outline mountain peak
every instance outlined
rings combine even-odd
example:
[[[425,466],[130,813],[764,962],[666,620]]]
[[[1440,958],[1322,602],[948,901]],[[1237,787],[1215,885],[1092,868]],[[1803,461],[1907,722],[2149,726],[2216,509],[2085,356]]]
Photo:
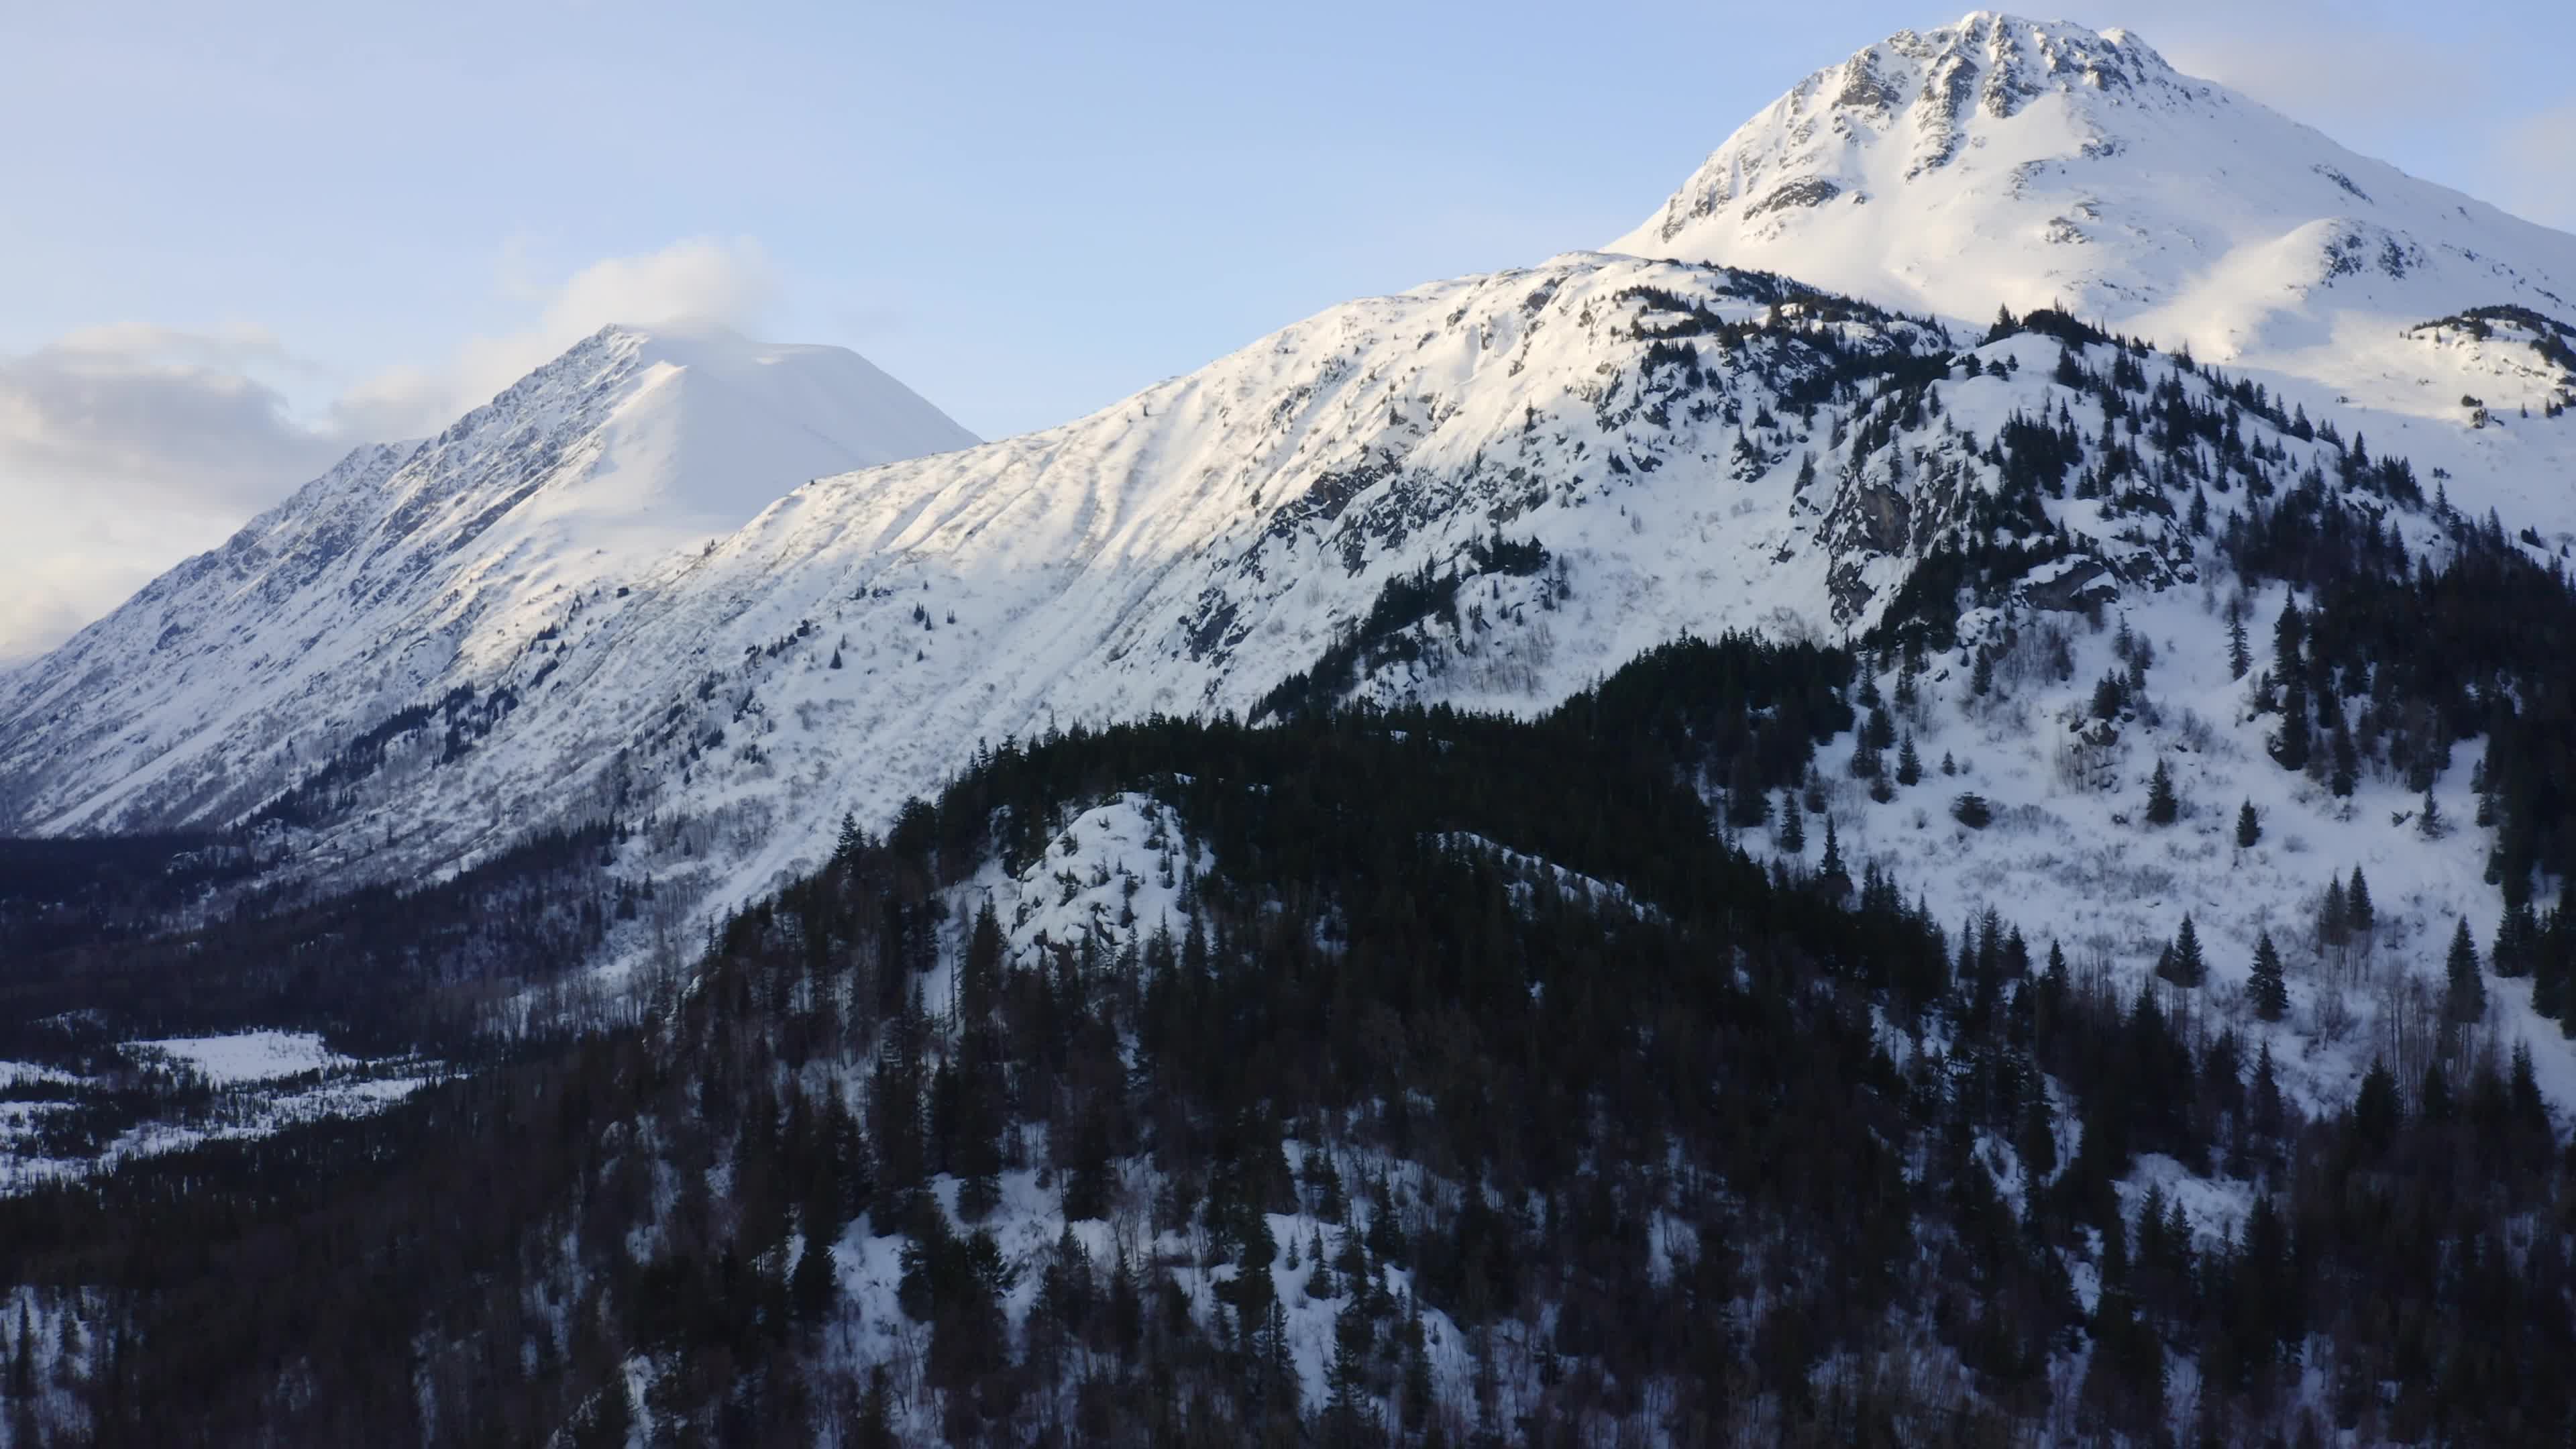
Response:
[[[1607,249],[1643,256],[1761,268],[1888,305],[1983,324],[1996,310],[2054,306],[2215,359],[2314,380],[2331,394],[2382,393],[2419,412],[2433,394],[2412,385],[2432,371],[2411,358],[2354,362],[2380,340],[2467,309],[2508,305],[2576,321],[2576,242],[2355,153],[2222,85],[2181,74],[2138,35],[1979,10],[1944,28],[1900,32],[1810,75],[1735,131],[1651,218]]]
[[[238,806],[263,786],[245,774],[196,773],[215,751],[288,769],[298,733],[349,727],[419,697],[438,697],[542,646],[572,613],[624,597],[813,479],[974,445],[977,439],[907,387],[846,348],[754,342],[722,328],[612,325],[581,339],[424,443],[363,447],[211,552],[185,561],[55,651],[0,680],[0,774],[50,751],[109,740],[99,778],[118,782],[59,825],[96,827],[145,801],[169,818],[194,818]],[[0,777],[0,813],[24,822],[53,818],[69,794],[13,792]],[[57,708],[78,692],[80,711]]]

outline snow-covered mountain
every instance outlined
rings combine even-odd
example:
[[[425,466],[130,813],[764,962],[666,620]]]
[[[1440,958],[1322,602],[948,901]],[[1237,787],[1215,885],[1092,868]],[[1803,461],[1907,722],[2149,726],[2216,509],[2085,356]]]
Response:
[[[2133,39],[1982,16],[1953,29],[1898,37],[1803,85],[1735,138],[1640,242],[1338,306],[1080,421],[983,446],[846,353],[606,331],[423,446],[365,452],[50,656],[0,680],[0,832],[251,824],[287,850],[287,872],[315,886],[450,872],[544,828],[614,817],[627,827],[609,869],[656,904],[613,948],[628,958],[822,860],[845,811],[875,825],[1006,737],[1159,713],[1259,713],[1297,695],[1419,698],[1529,712],[1682,632],[1852,639],[1882,619],[1924,560],[2010,521],[2018,552],[1976,581],[1958,650],[1929,661],[1921,740],[2027,829],[1956,839],[1915,806],[1836,791],[1847,840],[1951,913],[1999,901],[2056,900],[2103,958],[2145,968],[2178,900],[2193,900],[2229,952],[2294,919],[2328,867],[2366,860],[2422,934],[2453,913],[2493,919],[2474,839],[2424,844],[2265,762],[2264,721],[2217,659],[2217,611],[2234,595],[2209,542],[2262,489],[2331,477],[2419,552],[2444,547],[2436,493],[2559,550],[2576,538],[2562,479],[2576,421],[2551,416],[2548,371],[2566,351],[2564,238],[2436,194],[2219,89],[2178,76]],[[2423,264],[2333,272],[2270,299],[2238,350],[2367,333],[2470,369],[2528,354],[2532,416],[2492,386],[2484,415],[2341,400],[2322,373],[2229,369],[2095,339],[2061,319],[1984,341],[1994,307],[2057,300],[2137,330],[2172,308],[2217,307],[2260,229],[2360,191],[2388,199]],[[2187,706],[2115,747],[2076,737],[2111,644],[2073,620],[2127,612],[2189,681]],[[2155,760],[2171,756],[2204,817],[2189,849],[2115,832]],[[2250,798],[2278,820],[2282,854],[2247,863],[2215,841],[2220,805]],[[1643,249],[1772,261],[1942,319],[1907,316],[1763,271],[1635,255]],[[1980,648],[2029,676],[2008,710],[1965,691]],[[2222,134],[2257,158],[2179,186]],[[2397,495],[2368,459],[2411,458],[2425,504]],[[2028,888],[2083,862],[2081,903]],[[2057,484],[2006,508],[2009,480],[2038,466]],[[2302,859],[2311,831],[2359,853]],[[2047,239],[2060,212],[2092,242]],[[2517,307],[2440,322],[2436,308]],[[2257,629],[2279,600],[2244,597]]]
[[[730,335],[608,327],[425,442],[361,448],[212,551],[186,561],[54,652],[0,677],[0,816],[17,829],[55,831],[229,821],[383,716],[462,686],[488,686],[565,601],[605,591],[673,551],[723,537],[790,488],[819,475],[974,444],[973,436],[866,360],[838,348],[758,345]]]
[[[2349,150],[2224,86],[2180,74],[2136,34],[1977,12],[1946,28],[1903,32],[1808,77],[1735,132],[1653,215],[1609,250],[1783,270],[1815,285],[1983,326],[1997,309],[2054,306],[2132,334],[2413,419],[2465,420],[2475,396],[2496,416],[2576,396],[2576,370],[2563,343],[2551,352],[2545,322],[2438,325],[2477,308],[2519,308],[2565,323],[2576,318],[2576,240]]]
[[[222,824],[264,814],[296,825],[303,871],[323,879],[453,867],[540,826],[619,808],[656,823],[652,866],[737,896],[812,854],[845,809],[876,818],[965,762],[976,744],[1061,724],[1170,711],[1247,710],[1367,613],[1388,581],[1426,569],[1479,571],[1459,635],[1371,683],[1506,707],[1559,698],[1617,659],[1684,631],[1756,626],[1835,632],[1868,617],[1918,541],[1903,520],[1803,471],[1804,448],[1848,410],[1850,381],[1948,349],[1941,331],[1724,269],[1584,255],[1339,307],[1101,413],[1051,431],[809,483],[730,535],[659,552],[593,542],[634,515],[588,504],[636,471],[669,494],[704,486],[705,464],[633,470],[627,438],[687,433],[635,398],[652,343],[618,332],[587,342],[415,454],[366,453],[10,681],[0,702],[0,803],[13,829],[55,830]],[[1473,560],[1504,533],[1541,542],[1553,566]]]

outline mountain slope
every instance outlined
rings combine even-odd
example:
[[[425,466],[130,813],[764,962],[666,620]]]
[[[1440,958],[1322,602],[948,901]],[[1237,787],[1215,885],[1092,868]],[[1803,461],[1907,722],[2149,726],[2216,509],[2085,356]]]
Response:
[[[606,328],[424,443],[362,448],[213,551],[187,561],[51,654],[0,678],[0,820],[23,832],[224,822],[378,717],[483,677],[525,649],[542,615],[672,552],[727,533],[787,489],[811,477],[975,442],[934,408],[855,355],[834,348],[761,346],[734,337]]]
[[[2498,416],[2576,396],[2576,373],[2513,335],[2434,337],[2412,330],[2471,308],[2511,306],[2576,323],[2576,240],[2357,154],[2225,87],[2178,73],[2135,34],[1977,12],[1948,27],[1898,34],[1806,79],[1734,133],[1653,215],[1609,250],[1784,270],[1816,285],[1981,325],[1999,308],[2052,307],[2309,388],[2308,403],[2340,395],[2404,418],[2466,423],[2472,394]],[[2559,437],[2512,465],[2562,467],[2576,453]]]
[[[1391,582],[1464,569],[1478,577],[1431,637],[1412,615],[1413,657],[1371,687],[1498,704],[1546,702],[1585,684],[1606,662],[1685,631],[1765,624],[1813,633],[1865,622],[1926,539],[1845,499],[1846,484],[1802,467],[1868,382],[1930,365],[1950,344],[1938,330],[1821,297],[1770,277],[1584,255],[1341,307],[1064,429],[809,484],[724,540],[587,587],[545,554],[487,554],[513,609],[470,630],[435,616],[374,644],[344,674],[233,705],[230,738],[197,726],[183,697],[151,717],[185,746],[169,752],[220,785],[172,790],[175,764],[136,769],[124,748],[82,749],[46,720],[18,724],[3,753],[22,821],[43,827],[261,817],[295,830],[296,871],[311,879],[401,877],[454,867],[548,822],[621,812],[647,827],[634,867],[736,897],[812,854],[847,808],[875,819],[968,761],[977,745],[1061,721],[1250,708],[1370,614]],[[240,627],[274,639],[278,610],[264,601]],[[1540,550],[1479,556],[1505,533]],[[301,750],[261,745],[288,732],[308,736]]]

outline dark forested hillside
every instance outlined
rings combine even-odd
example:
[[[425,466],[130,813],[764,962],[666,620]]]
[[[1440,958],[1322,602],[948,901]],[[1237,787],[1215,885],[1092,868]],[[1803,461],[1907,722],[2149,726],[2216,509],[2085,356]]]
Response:
[[[2356,1100],[2309,1115],[2284,1098],[2269,1055],[2172,1007],[2166,983],[2127,995],[1999,914],[1947,933],[1869,868],[1853,879],[1830,841],[1815,870],[1757,863],[1703,803],[1708,790],[1795,801],[1819,742],[1854,727],[1849,656],[1731,639],[1670,645],[1535,723],[1426,711],[1305,714],[1271,728],[1165,721],[1002,746],[879,840],[852,826],[831,865],[732,920],[684,990],[663,989],[646,1024],[547,1045],[370,1119],[317,1124],[0,1202],[0,1280],[30,1285],[0,1344],[20,1366],[1,1390],[21,1442],[1402,1444],[2167,1442],[2181,1428],[2204,1443],[2565,1442],[2576,1174],[2524,1059],[2446,1050],[2417,1081],[2374,1072]],[[1110,797],[1149,800],[1178,824],[1155,843],[1178,912],[1106,914],[1025,949],[990,902],[996,878],[1087,888],[1062,846],[1082,812]],[[2155,1186],[2158,1161],[2242,1192],[2243,1217],[2213,1225]]]
[[[50,1061],[101,1033],[64,1028],[94,1018],[128,1033],[291,1025],[328,1031],[353,1050],[472,1052],[498,1003],[511,993],[551,983],[599,941],[611,918],[636,914],[636,890],[607,880],[599,868],[617,828],[603,825],[531,839],[445,881],[391,884],[309,901],[258,883],[256,831],[205,838],[81,838],[0,842],[0,1060]],[[218,885],[238,888],[218,909],[207,909]]]

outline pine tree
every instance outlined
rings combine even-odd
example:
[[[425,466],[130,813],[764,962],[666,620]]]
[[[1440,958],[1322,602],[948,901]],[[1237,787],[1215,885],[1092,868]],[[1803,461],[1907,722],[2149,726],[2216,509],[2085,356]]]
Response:
[[[835,854],[836,861],[847,864],[857,859],[866,846],[866,834],[860,827],[853,812],[846,811],[841,824]]]
[[[2490,961],[2494,974],[2502,978],[2517,978],[2530,974],[2536,945],[2537,927],[2529,906],[2525,904],[2506,908],[2494,935]]]
[[[2432,786],[2428,784],[2425,789],[2423,800],[2420,808],[2418,829],[2422,837],[2428,840],[2440,839],[2447,834],[2447,826],[2440,814],[2437,800]]]
[[[2249,990],[2257,1015],[2265,1022],[2281,1021],[2286,1014],[2288,1002],[2283,964],[2267,929],[2259,937]]]
[[[1994,683],[1992,650],[1981,646],[1976,653],[1971,682],[1972,693],[1980,697],[1990,694]]]
[[[1919,783],[1924,772],[1910,732],[1903,737],[1896,775],[1897,783],[1910,787]]]
[[[2446,963],[2445,1015],[2453,1022],[2466,1024],[2482,1020],[2485,1009],[2485,994],[2477,950],[2468,924],[2463,916],[2458,921]]]
[[[855,1449],[894,1449],[898,1442],[892,1424],[892,1406],[887,1365],[880,1363],[870,1367],[868,1386],[857,1409],[848,1443]]]
[[[2301,679],[2294,675],[2289,677],[2282,701],[2282,722],[2271,743],[2271,751],[2277,763],[2287,770],[2302,771],[2307,767],[2311,752],[2311,734],[2306,687]]]
[[[2228,611],[2229,631],[2229,666],[2232,679],[2243,679],[2250,669],[2251,655],[2241,607],[2231,600]]]
[[[2286,682],[2303,678],[2305,671],[2301,668],[2302,648],[2305,632],[2305,620],[2294,599],[2286,600],[2282,611],[2276,620],[2274,645],[2275,649],[2274,673]]]
[[[2162,826],[2174,823],[2178,815],[2178,802],[2166,763],[2160,758],[2149,783],[2146,819],[2152,825]]]
[[[2402,1122],[2402,1106],[2399,1101],[2394,1076],[2383,1060],[2375,1059],[2355,1097],[2351,1112],[2354,1134],[2363,1145],[2374,1151],[2384,1151],[2392,1142]]]
[[[789,1296],[794,1315],[800,1321],[809,1322],[820,1316],[831,1304],[836,1286],[831,1248],[820,1223],[808,1223],[806,1227],[806,1238],[789,1282]]]
[[[1852,886],[1839,849],[1837,833],[1833,818],[1829,814],[1827,818],[1824,852],[1819,865],[1817,880],[1832,894],[1838,896],[1848,893]]]
[[[2040,983],[2040,994],[2043,1005],[2053,1008],[2062,1006],[2071,995],[2071,979],[2069,967],[2060,942],[2052,938],[2046,967]]]
[[[2285,1112],[2280,1094],[2269,1044],[2267,1039],[2261,1047],[2248,1095],[2247,1126],[2255,1132],[2267,1136],[2276,1136],[2284,1125]]]
[[[2206,979],[2206,964],[2192,917],[2187,914],[2177,935],[2160,964],[2158,974],[2177,985],[2188,988],[2199,987]]]
[[[1873,780],[1879,778],[1884,772],[1884,763],[1880,750],[1871,747],[1864,738],[1857,744],[1849,765],[1849,772],[1855,779]]]
[[[2350,920],[2348,904],[2341,877],[2330,877],[2329,884],[2322,898],[2317,921],[2317,933],[2320,943],[2327,946],[2342,946],[2350,937]]]
[[[2436,1058],[2428,1064],[2419,1084],[2418,1111],[2420,1119],[2427,1123],[2448,1122],[2454,1115],[2454,1099],[2447,1077],[2440,1060]]]
[[[2240,849],[2250,849],[2260,841],[2262,832],[2258,813],[2248,798],[2242,803],[2236,825],[2236,843]]]
[[[2117,674],[2107,673],[2097,682],[2090,706],[2093,718],[2107,722],[2119,717],[2125,698],[2125,688]]]
[[[1803,814],[1791,792],[1784,790],[1775,833],[1775,844],[1778,849],[1791,855],[1803,855],[1806,844]]]
[[[2348,927],[2356,935],[2366,936],[2375,930],[2375,910],[2372,904],[2366,880],[2360,867],[2355,865],[2345,894]]]

